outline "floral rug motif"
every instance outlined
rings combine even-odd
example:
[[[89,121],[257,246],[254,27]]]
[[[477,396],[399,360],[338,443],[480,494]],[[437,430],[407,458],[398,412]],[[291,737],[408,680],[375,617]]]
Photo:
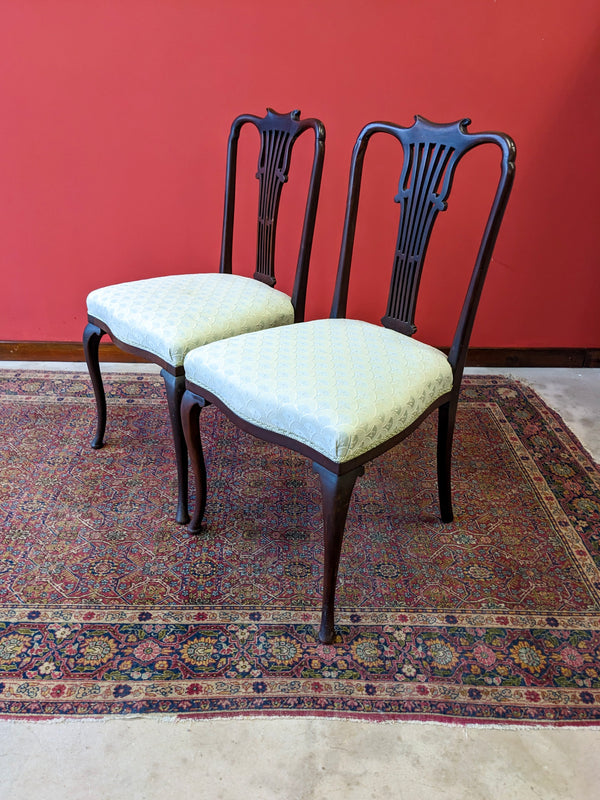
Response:
[[[207,460],[209,488],[205,532],[194,538],[173,521],[176,481],[162,380],[152,375],[109,375],[107,445],[100,451],[90,449],[96,413],[87,374],[2,371],[0,377],[0,714],[6,716],[103,715],[147,712],[204,716],[285,714],[488,723],[597,724],[600,719],[600,470],[558,418],[530,388],[501,377],[464,378],[454,455],[454,523],[442,524],[438,515],[435,463],[435,416],[403,444],[371,463],[357,483],[348,518],[339,574],[336,641],[329,647],[317,641],[323,557],[318,479],[306,459],[241,433],[212,407],[201,416]]]

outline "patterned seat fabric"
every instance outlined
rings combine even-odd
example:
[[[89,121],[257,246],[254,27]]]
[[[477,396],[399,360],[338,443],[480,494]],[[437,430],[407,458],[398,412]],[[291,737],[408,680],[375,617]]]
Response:
[[[294,323],[294,309],[287,295],[256,280],[237,275],[216,273],[166,276],[118,284],[98,289],[90,293],[87,299],[88,314],[104,323],[119,341],[153,354],[175,367],[182,365],[187,352],[202,345],[239,334]]]
[[[452,370],[446,356],[435,348],[386,328],[357,320],[325,319],[238,337],[211,344],[189,352],[184,363],[187,380],[225,402],[228,408],[239,417],[262,428],[288,436],[311,447],[337,463],[351,460],[406,429],[437,399],[452,389]]]

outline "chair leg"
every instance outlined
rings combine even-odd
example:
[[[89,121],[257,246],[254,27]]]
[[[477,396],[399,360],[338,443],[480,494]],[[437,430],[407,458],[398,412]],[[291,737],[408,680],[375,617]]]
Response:
[[[199,419],[200,413],[205,404],[204,400],[188,390],[183,395],[181,406],[181,419],[186,441],[195,482],[196,494],[196,504],[192,520],[188,526],[188,531],[192,534],[200,534],[206,503],[206,471],[201,442],[199,426]]]
[[[451,484],[451,467],[453,438],[457,406],[457,400],[452,400],[439,408],[438,415],[437,467],[439,500],[442,521],[447,523],[452,522],[454,518],[452,505]]]
[[[181,401],[185,388],[185,375],[175,376],[163,369],[161,373],[165,383],[168,404],[174,443],[178,480],[178,499],[176,517],[176,523],[185,524],[189,523],[188,502],[188,454],[182,427],[181,414]]]
[[[365,472],[362,466],[343,475],[336,475],[315,462],[313,466],[320,478],[322,493],[324,532],[324,573],[322,611],[319,638],[321,642],[328,644],[332,642],[334,634],[334,612],[335,594],[340,556],[345,524],[350,501],[355,482],[358,476]]]
[[[105,331],[92,323],[88,323],[83,334],[83,346],[86,361],[95,396],[97,411],[97,430],[91,445],[93,449],[103,448],[106,423],[106,400],[102,377],[99,364],[99,343]]]

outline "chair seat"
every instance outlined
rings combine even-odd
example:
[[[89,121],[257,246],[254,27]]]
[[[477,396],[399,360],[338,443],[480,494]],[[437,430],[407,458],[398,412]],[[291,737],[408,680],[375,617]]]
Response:
[[[184,364],[188,382],[210,393],[240,418],[264,429],[290,437],[312,448],[336,463],[343,463],[363,454],[405,430],[435,401],[452,389],[453,373],[445,354],[435,348],[386,328],[357,320],[325,319],[245,335],[210,344],[187,353]]]
[[[207,273],[158,277],[104,287],[91,292],[87,299],[88,314],[106,325],[114,336],[123,343],[153,354],[174,367],[182,366],[186,352],[202,345],[239,334],[294,323],[294,309],[287,295],[255,279],[224,273]]]

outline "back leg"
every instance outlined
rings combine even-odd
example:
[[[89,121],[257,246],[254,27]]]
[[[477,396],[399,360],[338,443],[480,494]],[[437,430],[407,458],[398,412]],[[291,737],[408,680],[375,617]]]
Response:
[[[451,478],[452,447],[457,407],[457,400],[451,400],[439,408],[438,415],[437,466],[439,501],[442,521],[447,523],[452,522],[454,518],[452,505]]]
[[[91,444],[92,448],[97,449],[102,448],[104,441],[104,436],[106,424],[106,401],[99,361],[99,342],[105,331],[92,323],[88,323],[83,333],[83,345],[85,357],[95,396],[97,411],[97,428],[95,436]]]

